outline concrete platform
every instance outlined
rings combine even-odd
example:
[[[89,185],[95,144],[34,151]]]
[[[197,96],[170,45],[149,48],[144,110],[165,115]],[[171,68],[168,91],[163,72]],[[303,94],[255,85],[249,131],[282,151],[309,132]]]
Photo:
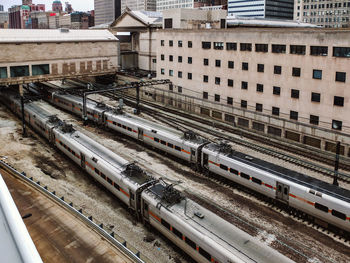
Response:
[[[16,204],[21,215],[31,214],[33,215],[23,220],[26,226],[30,235],[34,242],[41,257],[44,262],[108,262],[127,263],[133,261],[93,230],[88,227],[81,221],[66,210],[31,187],[10,175],[5,170],[0,171]]]

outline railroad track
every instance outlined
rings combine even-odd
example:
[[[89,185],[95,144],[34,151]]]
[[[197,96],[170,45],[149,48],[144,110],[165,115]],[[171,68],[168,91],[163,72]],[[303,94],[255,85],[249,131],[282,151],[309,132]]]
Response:
[[[175,128],[180,128],[189,127],[224,140],[235,143],[242,146],[247,147],[261,153],[266,154],[293,164],[319,173],[329,177],[334,177],[334,170],[309,161],[303,160],[294,156],[244,140],[216,130],[200,125],[200,124],[209,125],[214,123],[208,121],[202,121],[204,120],[185,113],[178,114],[179,112],[175,111],[176,115],[180,115],[180,117],[174,116],[174,112],[172,109],[166,108],[157,104],[146,101],[142,101],[142,111],[152,114],[152,117],[157,118],[163,122],[165,122]],[[278,144],[272,141],[268,140],[268,144],[273,147],[277,148],[309,158],[319,162],[329,164],[331,163],[330,159],[320,156],[315,156],[308,151],[300,152],[296,149],[290,148],[286,146],[282,147]],[[339,181],[350,183],[350,175],[339,171],[338,176]],[[123,95],[127,100],[126,104],[133,106],[135,106],[132,96]],[[344,163],[340,164],[341,169],[350,171],[350,165]],[[108,93],[106,96],[113,98],[120,97],[112,93]],[[260,139],[258,141],[266,144],[266,138],[262,139],[258,136],[252,136]],[[233,130],[226,127],[223,130],[231,132]],[[236,133],[235,134],[246,137],[245,134]],[[216,128],[223,129],[219,124]],[[152,108],[160,109],[161,111],[156,110]],[[189,115],[191,118],[187,119]],[[255,140],[255,138],[251,138],[250,139]],[[198,125],[198,119],[200,120]]]

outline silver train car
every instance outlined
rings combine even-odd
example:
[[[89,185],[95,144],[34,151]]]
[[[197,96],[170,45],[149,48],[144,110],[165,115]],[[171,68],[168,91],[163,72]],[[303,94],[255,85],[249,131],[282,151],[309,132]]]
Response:
[[[102,146],[64,122],[39,107],[40,103],[36,102],[25,103],[25,117],[28,123],[38,132],[46,138],[68,157],[83,169],[97,181],[103,185],[129,207],[140,220],[152,226],[174,243],[182,250],[198,262],[232,263],[237,262],[292,262],[290,259],[245,233],[191,200],[182,196],[179,192],[162,181],[156,180],[134,164],[129,163],[118,155]],[[19,101],[4,91],[0,97],[16,114],[21,115]]]
[[[329,184],[325,182],[265,161],[231,150],[230,146],[224,144],[220,145],[211,143],[205,146],[202,151],[202,166],[205,172],[210,172],[214,173],[252,189],[272,199],[276,200],[313,216],[316,218],[350,232],[350,191],[346,189]]]
[[[267,162],[234,152],[241,155],[237,160],[226,154],[221,145],[210,143],[202,138],[189,133],[184,133],[132,115],[118,112],[92,101],[87,102],[88,118],[109,128],[136,139],[188,162],[193,168],[217,174],[280,202],[314,217],[322,225],[328,224],[350,232],[350,191],[332,185],[313,178]],[[52,103],[60,107],[80,115],[82,99],[72,95],[62,94],[53,90],[49,94],[49,98]],[[229,152],[232,152],[230,147]]]

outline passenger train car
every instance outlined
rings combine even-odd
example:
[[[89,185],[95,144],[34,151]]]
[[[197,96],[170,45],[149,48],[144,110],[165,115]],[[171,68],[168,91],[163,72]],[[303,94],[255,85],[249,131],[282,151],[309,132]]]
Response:
[[[152,226],[163,234],[191,257],[199,262],[231,263],[236,262],[292,262],[291,260],[232,225],[193,201],[185,197],[171,186],[160,180],[155,179],[133,163],[129,163],[121,157],[97,143],[90,138],[41,108],[39,102],[30,102],[25,104],[25,120],[37,131],[96,180],[104,186],[130,208],[139,219]],[[0,99],[20,116],[21,110],[19,101],[7,92],[0,92]]]
[[[276,165],[239,153],[221,145],[210,143],[201,137],[188,133],[184,133],[135,116],[117,111],[89,100],[87,106],[90,119],[119,132],[175,156],[188,162],[194,167],[204,171],[217,174],[273,199],[306,213],[316,219],[320,219],[319,224],[329,224],[330,227],[335,226],[350,233],[350,191]],[[57,106],[81,115],[82,99],[76,96],[65,94],[52,90],[49,94],[50,101]]]

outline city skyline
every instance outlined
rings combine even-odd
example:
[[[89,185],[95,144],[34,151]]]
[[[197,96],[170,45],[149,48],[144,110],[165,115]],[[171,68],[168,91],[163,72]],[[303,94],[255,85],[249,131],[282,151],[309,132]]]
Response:
[[[83,1],[79,0],[68,0],[70,1],[61,0],[64,9],[65,5],[65,2],[69,2],[72,6],[75,11],[89,11],[94,9],[94,1],[92,0],[87,0]],[[4,11],[8,11],[8,7],[9,8],[14,5],[18,5],[22,4],[22,0],[4,0],[2,4],[4,7]],[[54,0],[33,0],[33,4],[45,4],[46,10],[47,11],[51,10],[52,8],[52,4]]]

